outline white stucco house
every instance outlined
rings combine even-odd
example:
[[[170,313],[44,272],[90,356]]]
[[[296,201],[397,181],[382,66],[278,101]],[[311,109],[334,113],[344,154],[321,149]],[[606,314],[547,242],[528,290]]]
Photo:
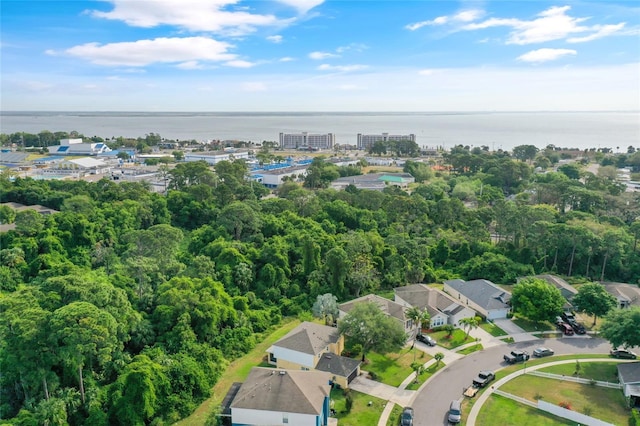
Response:
[[[490,281],[482,279],[467,281],[459,279],[444,281],[444,291],[461,304],[473,309],[488,320],[506,318],[511,308],[509,304],[511,297],[511,293],[502,289]]]
[[[230,405],[232,426],[268,426],[281,425],[304,426],[327,426],[329,422],[330,402],[330,383],[331,375],[325,372],[315,371],[289,370],[280,370],[268,368],[254,367],[247,378],[242,384]]]
[[[297,370],[317,370],[332,373],[332,381],[346,389],[349,383],[360,374],[360,361],[358,360],[341,356],[344,346],[344,337],[339,333],[337,328],[310,322],[303,322],[267,349],[267,359],[268,363],[282,369]]]
[[[472,318],[476,316],[476,312],[472,309],[460,303],[442,291],[429,287],[423,284],[413,284],[394,289],[394,301],[408,307],[415,307],[421,310],[426,309],[430,316],[430,328],[450,324],[458,327],[461,319],[468,318]]]

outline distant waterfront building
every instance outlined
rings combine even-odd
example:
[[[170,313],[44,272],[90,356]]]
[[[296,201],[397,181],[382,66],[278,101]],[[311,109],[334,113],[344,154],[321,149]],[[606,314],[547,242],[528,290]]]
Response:
[[[357,138],[357,149],[364,150],[368,149],[376,143],[376,142],[381,141],[385,142],[390,141],[408,140],[409,141],[415,142],[416,140],[415,134],[401,135],[390,135],[389,133],[375,134],[364,134],[358,133]]]
[[[96,143],[84,143],[82,138],[76,138],[72,139],[60,139],[60,145],[47,147],[50,154],[61,155],[97,155],[112,151],[107,145],[108,144],[102,142]]]
[[[335,143],[335,136],[333,133],[321,134],[311,134],[307,132],[293,134],[285,133],[279,133],[279,143],[281,148],[286,149],[298,149],[302,148],[319,149],[332,149]]]
[[[243,151],[207,152],[196,151],[192,152],[185,153],[185,158],[183,159],[187,162],[202,161],[206,161],[209,165],[214,165],[222,161],[226,161],[245,160],[245,161],[249,160],[249,155],[248,151]]]

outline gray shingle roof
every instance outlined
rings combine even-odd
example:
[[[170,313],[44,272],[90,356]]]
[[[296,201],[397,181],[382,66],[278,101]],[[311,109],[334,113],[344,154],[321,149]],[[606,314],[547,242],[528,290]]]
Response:
[[[342,377],[348,377],[353,371],[357,369],[361,362],[360,360],[345,357],[330,353],[325,353],[315,367],[316,370],[327,372]]]
[[[640,306],[640,287],[634,284],[621,283],[611,282],[601,282],[601,283],[609,293],[613,295],[620,301],[624,301],[630,305]]]
[[[565,299],[570,300],[578,292],[577,289],[572,286],[567,282],[561,278],[557,276],[548,274],[543,274],[534,276],[534,278],[543,279],[548,283],[559,289],[562,295]]]
[[[385,314],[395,318],[402,322],[406,321],[405,314],[405,307],[402,305],[374,294],[370,294],[339,305],[339,310],[343,312],[348,313],[356,304],[366,302],[375,302]]]
[[[487,280],[482,279],[465,282],[459,279],[447,281],[445,283],[475,303],[488,311],[498,309],[511,308],[508,304],[511,298],[511,293],[504,290]]]
[[[278,341],[272,345],[275,346],[293,350],[306,354],[315,355],[325,351],[325,348],[330,344],[338,342],[340,335],[337,328],[309,322],[303,322]]]
[[[237,408],[318,415],[322,413],[324,398],[329,396],[330,389],[329,382],[332,377],[329,373],[318,371],[286,370],[280,370],[268,368],[254,367],[247,378],[238,391],[236,396],[231,404],[231,408]]]
[[[622,380],[623,384],[634,383],[640,383],[640,362],[633,362],[631,363],[622,363],[617,366],[619,374]]]
[[[452,315],[457,313],[465,307],[459,303],[454,299],[444,293],[423,284],[414,284],[401,287],[394,288],[395,294],[403,300],[412,306],[422,310],[426,308],[429,313],[432,317],[439,313],[443,313],[448,315]]]

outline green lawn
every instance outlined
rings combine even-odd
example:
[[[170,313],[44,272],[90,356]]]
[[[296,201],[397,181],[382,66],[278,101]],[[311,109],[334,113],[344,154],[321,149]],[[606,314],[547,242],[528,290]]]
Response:
[[[439,370],[445,367],[445,363],[441,362],[432,365],[423,371],[423,372],[419,377],[418,382],[413,381],[405,388],[408,390],[416,390],[426,381],[434,374]]]
[[[501,386],[500,390],[534,401],[541,399],[547,402],[558,405],[564,402],[569,404],[571,410],[583,413],[589,413],[592,417],[618,425],[627,424],[630,414],[625,398],[621,390],[601,387],[533,376],[526,375],[517,377]]]
[[[370,352],[366,357],[366,363],[361,366],[363,370],[374,373],[377,381],[393,386],[399,386],[409,375],[413,373],[411,366],[412,362],[418,362],[425,363],[433,357],[417,349],[408,349],[403,349],[398,353],[391,353],[383,355],[374,352]]]
[[[490,396],[481,409],[476,422],[476,426],[492,426],[496,425],[505,426],[546,426],[569,425],[575,425],[575,423],[552,415],[501,396],[495,394]]]
[[[572,355],[564,355],[540,358],[531,358],[525,365],[529,367],[554,361],[565,360],[588,359],[594,358],[611,359],[609,355],[601,354],[576,354]],[[498,380],[516,371],[525,368],[523,363],[512,365],[510,365],[501,369],[496,372],[496,379]],[[509,351],[506,347],[505,349],[505,354]],[[570,363],[569,365],[574,366],[575,364]]]
[[[244,356],[234,361],[228,366],[220,380],[217,382],[212,391],[212,396],[206,400],[188,417],[176,423],[175,426],[199,426],[204,425],[208,415],[215,408],[220,405],[226,394],[234,382],[242,382],[248,375],[251,369],[256,366],[261,365],[266,349],[298,325],[301,323],[298,319],[288,319],[285,323],[269,335],[250,352]]]
[[[400,419],[403,409],[404,408],[398,405],[399,404],[394,404],[392,411],[389,416],[387,421],[386,426],[398,426],[400,421]]]
[[[330,396],[331,400],[331,408],[336,411],[336,417],[340,426],[349,426],[376,425],[387,402],[381,399],[351,390],[349,391],[353,400],[353,404],[350,412],[346,413],[346,398],[343,389],[333,389]]]
[[[464,349],[457,351],[457,353],[465,355],[467,355],[474,352],[482,350],[483,348],[482,344],[475,344],[477,345],[470,346]]]
[[[581,362],[580,365],[579,377],[594,380],[618,383],[617,367],[617,363],[607,362]],[[576,371],[576,364],[574,363],[551,366],[538,371],[569,376],[574,376]]]
[[[505,331],[498,327],[493,323],[489,322],[484,322],[480,324],[480,328],[489,333],[493,336],[496,337],[507,335]]]
[[[514,323],[526,331],[531,332],[553,330],[556,328],[554,325],[549,322],[545,321],[541,322],[535,322],[525,318],[518,317],[514,317],[512,320]]]
[[[462,345],[466,343],[474,342],[476,340],[472,336],[468,336],[465,340],[466,332],[460,329],[455,329],[450,337],[447,336],[449,332],[445,331],[440,331],[434,332],[429,334],[438,344],[448,349],[452,349]]]

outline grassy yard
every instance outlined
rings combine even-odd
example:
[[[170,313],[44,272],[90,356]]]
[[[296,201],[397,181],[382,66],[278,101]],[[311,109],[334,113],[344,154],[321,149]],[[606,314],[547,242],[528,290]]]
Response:
[[[434,332],[429,334],[438,344],[448,349],[452,349],[462,345],[466,343],[474,342],[475,338],[471,336],[466,337],[466,332],[460,329],[455,329],[450,337],[446,336],[448,335],[448,331],[440,331]]]
[[[564,355],[540,358],[531,358],[527,361],[526,366],[529,367],[550,362],[551,361],[586,359],[597,358],[608,359],[612,359],[609,355],[601,354],[575,354],[573,355]],[[516,371],[525,368],[523,363],[512,365],[510,365],[497,371],[496,374],[496,381]],[[572,368],[576,365],[572,363],[568,363]],[[505,349],[505,353],[509,352]]]
[[[392,411],[389,416],[387,421],[386,426],[398,426],[400,421],[400,419],[403,409],[404,408],[398,405],[399,404],[394,404]]]
[[[261,364],[266,350],[272,344],[281,338],[298,325],[300,321],[296,319],[292,319],[273,332],[260,343],[250,352],[244,356],[232,362],[228,367],[221,378],[214,387],[212,392],[212,396],[206,400],[188,417],[176,423],[175,426],[199,426],[204,425],[208,415],[215,408],[220,405],[226,394],[234,382],[242,382],[248,375],[252,368]]]
[[[572,410],[618,425],[627,424],[630,414],[625,399],[620,389],[612,389],[545,378],[525,375],[516,378],[501,386],[500,390],[534,401],[541,399],[547,402],[558,405],[563,402],[568,403]]]
[[[507,335],[505,331],[498,327],[493,323],[489,322],[484,322],[480,324],[480,328],[489,333],[493,336],[496,337]]]
[[[579,377],[589,379],[601,381],[605,381],[617,383],[618,381],[617,368],[617,363],[607,362],[585,362],[580,364]],[[569,376],[573,376],[576,370],[576,364],[574,363],[551,366],[538,371]]]
[[[464,349],[457,351],[457,353],[465,355],[467,355],[474,352],[479,351],[483,349],[483,346],[480,344],[475,344],[477,345],[470,346]]]
[[[508,426],[546,426],[569,425],[575,425],[575,423],[552,415],[501,396],[497,395],[492,395],[484,404],[477,418],[476,425],[481,426],[491,426],[495,425]]]
[[[383,355],[373,352],[369,353],[366,357],[367,363],[361,366],[363,370],[374,373],[377,381],[393,386],[398,386],[413,372],[411,365],[414,361],[424,363],[430,360],[431,356],[417,349],[408,349],[403,349],[398,353],[391,353]]]
[[[418,382],[413,381],[405,388],[408,390],[416,390],[427,380],[434,374],[439,370],[445,367],[445,363],[441,362],[432,365],[423,371],[423,372],[419,377]]]
[[[331,407],[336,413],[336,417],[340,426],[350,426],[373,425],[377,424],[387,402],[383,400],[361,393],[352,390],[349,391],[353,401],[353,404],[349,413],[346,412],[346,397],[342,389],[333,389],[330,396],[331,400]]]
[[[512,320],[514,323],[523,329],[528,332],[544,331],[549,330],[554,330],[556,327],[548,321],[539,322],[535,322],[525,318],[515,317]]]

